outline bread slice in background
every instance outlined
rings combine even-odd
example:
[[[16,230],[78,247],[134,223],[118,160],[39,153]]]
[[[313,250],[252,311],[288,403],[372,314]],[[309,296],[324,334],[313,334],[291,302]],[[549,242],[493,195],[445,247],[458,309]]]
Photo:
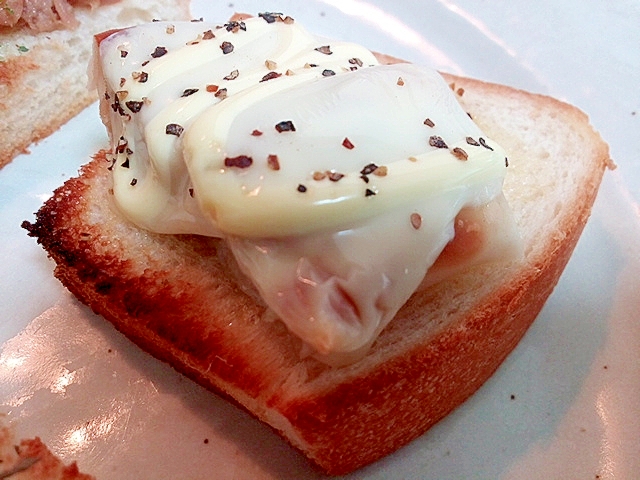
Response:
[[[22,439],[18,441],[11,427],[3,422],[0,417],[0,479],[23,480],[95,480],[93,476],[81,472],[75,462],[66,465],[50,451],[40,438]]]
[[[149,22],[154,19],[189,20],[189,0],[151,0],[142,2],[133,0],[121,0],[116,3],[93,8],[79,7],[74,9],[78,24],[76,28],[37,33],[20,23],[12,28],[0,27],[0,168],[17,155],[26,152],[29,145],[51,134],[63,124],[97,99],[96,91],[88,86],[87,69],[93,46],[93,35],[114,28]]]
[[[300,344],[279,321],[274,321],[248,281],[239,273],[224,242],[210,237],[159,235],[146,232],[122,220],[109,205],[109,160],[103,151],[77,177],[66,182],[38,212],[36,222],[23,224],[57,263],[55,274],[71,292],[147,351],[203,385],[231,399],[279,432],[326,472],[342,475],[383,457],[422,434],[471,395],[491,376],[534,320],[558,280],[587,221],[605,168],[612,166],[607,147],[579,110],[553,99],[497,85],[446,75],[464,108],[487,134],[507,150],[509,163],[504,189],[525,243],[525,257],[523,262],[477,266],[414,295],[382,333],[364,360],[344,368],[331,368],[311,358],[300,359]]]

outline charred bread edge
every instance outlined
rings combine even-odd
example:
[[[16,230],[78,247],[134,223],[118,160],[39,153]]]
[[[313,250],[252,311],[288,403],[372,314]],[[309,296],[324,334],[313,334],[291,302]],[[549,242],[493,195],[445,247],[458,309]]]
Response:
[[[516,277],[479,301],[461,323],[442,330],[424,344],[416,345],[410,352],[379,365],[366,376],[351,378],[316,396],[300,396],[293,401],[274,393],[265,403],[227,379],[220,379],[212,371],[202,372],[188,352],[177,350],[171,341],[143,328],[136,328],[135,319],[120,305],[111,305],[107,291],[103,291],[100,272],[86,276],[88,258],[83,258],[83,251],[69,252],[65,243],[56,237],[60,230],[47,210],[73,209],[82,199],[82,191],[70,196],[66,186],[61,187],[38,213],[36,224],[23,224],[57,263],[55,274],[69,290],[145,350],[201,384],[232,398],[261,420],[266,421],[326,472],[334,475],[345,474],[372,462],[394,451],[423,433],[472,395],[494,372],[517,344],[538,314],[557,282],[572,253],[589,216],[605,168],[612,165],[606,144],[601,142],[597,153],[600,168],[591,173],[589,182],[581,186],[581,202],[567,219],[562,240],[554,241],[549,252],[536,263],[526,265]],[[574,108],[550,98],[517,91],[507,87],[446,75],[445,79],[468,88],[492,88],[510,95],[526,96],[528,100],[545,102],[571,116],[577,115],[585,122],[586,116]],[[72,179],[68,183],[74,190],[82,180]],[[82,174],[90,174],[95,162]],[[419,304],[407,308],[419,309]],[[421,300],[414,297],[409,303]]]

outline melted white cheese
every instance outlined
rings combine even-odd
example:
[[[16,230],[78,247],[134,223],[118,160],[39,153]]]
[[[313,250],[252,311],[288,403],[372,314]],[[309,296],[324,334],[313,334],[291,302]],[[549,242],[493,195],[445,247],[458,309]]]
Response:
[[[242,269],[251,278],[267,303],[293,331],[322,358],[359,356],[413,292],[453,234],[453,221],[462,207],[484,205],[499,196],[506,166],[504,150],[485,136],[460,107],[448,86],[436,72],[415,65],[380,66],[371,52],[357,45],[317,39],[295,23],[255,18],[221,27],[204,23],[155,23],[118,32],[99,44],[100,67],[106,84],[101,108],[117,155],[113,170],[115,203],[125,216],[140,226],[160,233],[191,233],[227,237]]]

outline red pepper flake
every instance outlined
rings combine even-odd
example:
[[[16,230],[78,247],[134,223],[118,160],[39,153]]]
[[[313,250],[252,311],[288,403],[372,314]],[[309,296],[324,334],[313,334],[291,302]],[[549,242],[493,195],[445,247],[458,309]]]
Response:
[[[167,49],[165,47],[161,46],[156,46],[155,50],[151,53],[151,57],[156,58],[157,58],[161,57],[167,53]]]
[[[480,146],[480,145],[476,140],[471,137],[466,137],[466,143],[473,146]]]
[[[126,81],[126,78],[125,77],[121,77],[120,80],[119,85],[121,88],[125,85]]]
[[[150,61],[148,60],[146,60],[142,62],[141,65],[141,66],[145,66],[149,64]]]
[[[239,71],[236,69],[228,73],[230,74],[226,76],[222,79],[229,81],[234,80],[239,77]]]
[[[253,136],[260,136],[264,133],[262,131],[255,129],[254,129],[251,134]]]
[[[462,88],[458,88],[456,91],[457,95],[459,96],[463,96],[464,92],[464,89]]]
[[[197,88],[191,88],[189,89],[185,89],[182,94],[181,97],[186,97],[191,95],[199,91],[199,89]]]
[[[288,16],[287,16],[282,20],[285,24],[289,25],[294,23],[294,19],[292,17]]]
[[[141,109],[143,105],[143,101],[129,101],[125,103],[125,104],[132,113],[138,113]]]
[[[326,77],[330,76],[334,76],[335,74],[334,70],[326,69],[324,71],[323,69],[322,75]]]
[[[210,84],[206,86],[206,91],[210,93],[214,93],[217,92],[219,87],[218,86],[213,84]]]
[[[125,161],[121,164],[121,167],[126,168],[130,168],[130,161],[129,157],[126,157]]]
[[[122,116],[126,116],[129,114],[126,114],[126,113],[122,107],[117,95],[117,93],[114,99],[114,100],[114,101],[111,105],[111,107],[113,111],[118,113]]]
[[[332,52],[329,45],[325,45],[325,46],[318,47],[314,49],[314,50],[326,55],[330,55],[334,52]]]
[[[358,58],[355,57],[350,59],[349,58],[348,62],[353,65],[358,65],[356,66],[361,67],[363,66],[363,62]]]
[[[279,159],[277,155],[271,154],[267,156],[267,164],[270,169],[276,171],[280,170],[280,168]]]
[[[275,70],[277,67],[277,63],[274,61],[270,60],[266,59],[268,60],[265,60],[265,65],[268,70]]]
[[[468,155],[465,150],[459,147],[455,147],[452,151],[453,155],[460,160],[466,161],[468,159]]]
[[[336,182],[342,179],[345,175],[341,173],[333,171],[330,171],[326,173],[330,181]]]
[[[123,58],[127,57],[128,53],[129,52],[125,50],[121,50],[120,53],[121,58]]]
[[[133,178],[130,183],[131,186],[135,186],[137,184],[138,180],[135,178]]]
[[[444,141],[440,136],[434,136],[436,135],[429,137],[429,145],[433,147],[440,148],[448,148],[447,144]]]
[[[374,190],[367,188],[365,191],[365,197],[368,197],[376,195],[376,192]]]
[[[212,30],[210,29],[204,32],[203,31],[202,39],[205,40],[209,40],[215,38],[215,36]]]
[[[228,54],[234,51],[234,45],[227,41],[223,41],[220,47],[223,53],[224,54]]]
[[[379,166],[372,172],[374,176],[382,177],[386,176],[388,173],[388,168],[385,166]]]
[[[509,167],[509,162],[507,157],[505,157],[505,167]]]
[[[405,83],[402,77],[398,77],[397,81],[397,85],[400,86],[404,86],[405,84]]]
[[[232,167],[244,169],[250,167],[254,160],[250,157],[245,155],[241,155],[236,157],[229,157],[225,158],[224,163],[225,167]]]
[[[189,188],[188,190],[190,197],[192,197],[193,199],[194,195],[194,190],[193,188]]]
[[[301,193],[305,193],[307,191],[307,187],[305,185],[301,184],[300,183],[297,187],[297,191]]]
[[[371,163],[367,165],[360,171],[360,174],[364,175],[368,175],[374,172],[378,167],[376,164],[372,163]]]
[[[143,83],[147,82],[148,78],[148,76],[147,72],[142,71],[140,72],[132,72],[132,76],[134,80],[138,81],[139,83]]]
[[[115,152],[118,154],[124,153],[127,148],[128,145],[128,141],[124,138],[126,137],[121,136],[119,139],[118,144],[116,147]]]
[[[480,137],[479,139],[479,143],[485,148],[492,151],[494,150],[492,147],[487,144],[484,138]]]
[[[273,71],[272,71],[263,76],[260,82],[263,82],[280,77],[283,74]]]
[[[222,88],[217,90],[214,95],[215,97],[220,99],[221,100],[225,99],[227,96],[227,90],[226,88]]]
[[[426,118],[423,123],[425,125],[432,128],[436,125],[435,124],[430,118]]]
[[[174,135],[179,137],[183,132],[185,128],[178,124],[172,123],[166,125],[165,132],[168,135]]]
[[[413,228],[417,230],[421,228],[422,222],[422,218],[420,214],[416,213],[412,213],[410,216],[410,221]]]
[[[282,121],[275,125],[275,129],[280,133],[287,131],[291,131],[295,132],[297,130],[296,129],[292,121],[288,120],[286,121]]]
[[[345,137],[342,143],[342,146],[350,150],[354,148],[354,146],[352,142],[346,137]]]

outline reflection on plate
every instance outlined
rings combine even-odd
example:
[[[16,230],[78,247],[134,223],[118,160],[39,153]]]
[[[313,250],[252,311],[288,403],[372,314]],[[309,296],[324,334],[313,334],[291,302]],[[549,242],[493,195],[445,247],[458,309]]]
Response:
[[[269,10],[281,9],[321,35],[357,41],[371,48],[456,73],[466,74],[567,98],[588,112],[609,143],[620,169],[607,175],[588,226],[558,286],[531,330],[495,376],[470,400],[425,435],[393,455],[352,475],[356,478],[632,478],[640,469],[640,346],[639,299],[640,174],[632,168],[632,155],[640,151],[638,86],[640,78],[637,29],[624,29],[640,22],[640,9],[632,5],[600,8],[598,24],[583,24],[571,14],[581,5],[516,2],[479,9],[472,1],[393,1],[327,0],[301,3],[270,2]],[[76,302],[52,277],[52,263],[19,226],[65,178],[73,175],[88,156],[106,143],[95,105],[0,172],[0,263],[4,279],[0,291],[0,411],[9,414],[20,436],[40,436],[65,460],[77,459],[82,469],[103,478],[274,478],[319,478],[300,455],[269,430],[235,407],[204,390],[137,349],[100,318]],[[235,2],[217,10],[204,0],[193,3],[194,16],[223,21],[234,11],[256,12],[264,10],[263,2]],[[595,48],[589,69],[579,62],[583,42]],[[625,73],[612,83],[610,70]],[[599,44],[589,40],[598,31]]]

